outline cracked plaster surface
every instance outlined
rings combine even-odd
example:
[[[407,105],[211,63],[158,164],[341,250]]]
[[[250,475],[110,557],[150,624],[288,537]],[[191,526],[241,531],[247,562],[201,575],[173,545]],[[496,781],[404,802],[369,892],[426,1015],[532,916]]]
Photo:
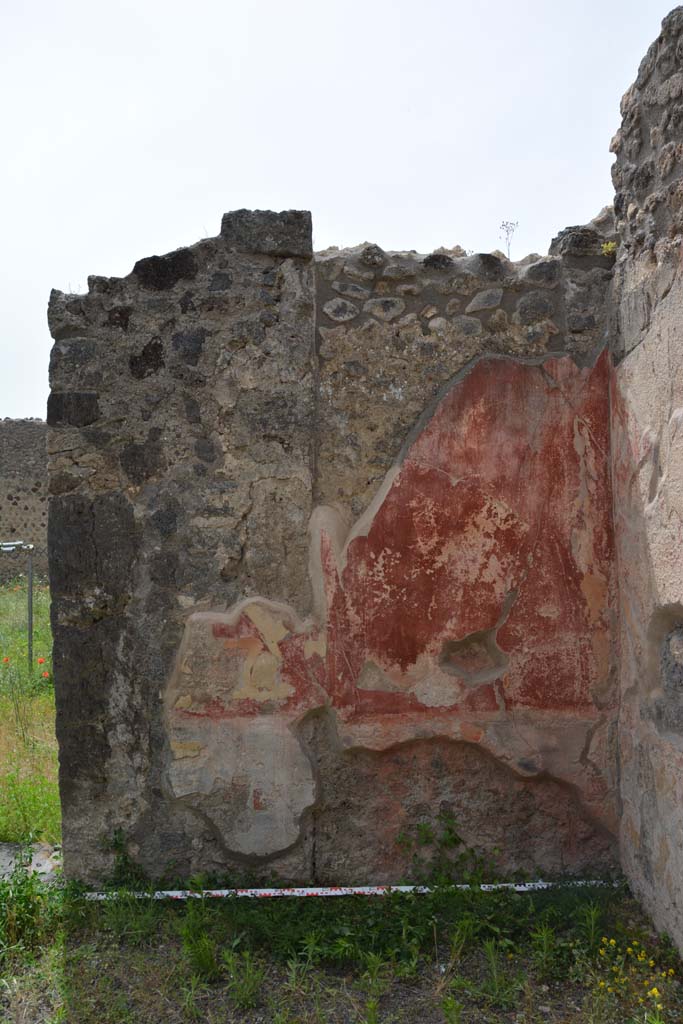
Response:
[[[169,750],[167,782],[173,797],[197,803],[218,827],[229,850],[271,857],[295,842],[302,816],[319,798],[315,770],[296,734],[307,714],[324,707],[333,711],[340,748],[381,751],[418,739],[445,739],[478,745],[524,778],[551,776],[574,789],[587,816],[610,831],[616,827],[607,737],[616,705],[610,667],[611,501],[607,461],[607,360],[604,354],[592,368],[578,368],[568,356],[529,362],[484,357],[457,378],[410,441],[362,516],[349,531],[345,517],[334,507],[317,507],[311,518],[309,564],[315,614],[304,622],[293,608],[258,596],[242,600],[226,612],[200,611],[189,615],[176,667],[164,697]]]

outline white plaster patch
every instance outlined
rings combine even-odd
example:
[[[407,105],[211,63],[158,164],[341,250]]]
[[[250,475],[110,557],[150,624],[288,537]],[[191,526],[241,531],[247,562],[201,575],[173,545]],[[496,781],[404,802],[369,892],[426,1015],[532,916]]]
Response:
[[[423,678],[416,683],[412,691],[416,698],[424,705],[428,707],[452,707],[459,701],[462,689],[457,680],[444,674],[435,674]]]
[[[171,744],[183,750],[194,742],[202,749],[196,756],[182,756],[172,762],[167,774],[174,797],[190,799],[218,828],[227,847],[232,851],[245,855],[267,856],[284,850],[298,839],[300,814],[315,801],[315,785],[311,765],[295,736],[281,719],[267,716],[216,721],[201,717],[170,724]],[[176,733],[182,733],[182,739],[174,739]]]

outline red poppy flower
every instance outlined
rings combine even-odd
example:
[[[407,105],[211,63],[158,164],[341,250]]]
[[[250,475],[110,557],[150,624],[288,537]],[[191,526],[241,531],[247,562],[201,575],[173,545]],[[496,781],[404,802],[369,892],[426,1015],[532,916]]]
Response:
[[[41,657],[40,656],[37,660],[37,663],[40,664],[44,664],[45,662],[45,658]]]
[[[9,663],[10,660],[9,657],[3,657],[3,663]]]
[[[42,676],[45,678],[49,678],[50,674],[48,671],[46,671],[42,673]]]

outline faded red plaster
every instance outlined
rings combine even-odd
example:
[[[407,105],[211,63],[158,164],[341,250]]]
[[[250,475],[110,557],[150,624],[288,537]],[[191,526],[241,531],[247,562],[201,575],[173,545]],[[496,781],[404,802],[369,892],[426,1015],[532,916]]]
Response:
[[[498,644],[514,661],[506,674],[506,704],[559,708],[590,705],[590,685],[594,681],[593,632],[607,627],[607,591],[610,578],[611,544],[607,466],[592,482],[591,508],[577,512],[574,499],[579,483],[578,456],[572,457],[575,420],[591,421],[590,434],[606,450],[606,407],[602,388],[604,357],[588,382],[580,372],[567,388],[566,360],[548,360],[542,369],[501,360],[482,360],[462,384],[447,396],[408,454],[367,535],[352,538],[345,552],[345,567],[339,575],[327,537],[321,539],[327,599],[327,656],[324,671],[304,655],[305,636],[291,632],[280,644],[283,675],[296,691],[289,707],[304,703],[312,675],[339,704],[368,705],[369,696],[354,687],[365,660],[374,659],[398,685],[422,655],[436,660],[445,641],[496,627],[506,594],[515,593],[512,611],[498,632]],[[243,614],[234,625],[214,623],[212,633],[237,654],[267,649],[256,626]],[[571,531],[585,528],[587,514],[592,515],[589,557],[583,574],[571,551]],[[420,702],[401,700],[399,693],[374,692],[377,709],[415,710]],[[547,376],[562,381],[557,389],[547,387]],[[556,684],[547,686],[550,661]],[[483,702],[493,710],[491,697]]]
[[[498,644],[512,659],[504,681],[506,707],[592,708],[591,690],[601,671],[594,654],[596,635],[607,632],[612,550],[607,444],[606,360],[603,356],[593,372],[570,371],[569,360],[548,360],[542,368],[496,360],[484,360],[445,399],[409,452],[366,536],[351,539],[345,552],[346,565],[340,576],[330,571],[326,589],[331,605],[329,647],[343,646],[343,658],[333,655],[333,678],[357,675],[367,657],[374,659],[397,683],[409,675],[421,655],[436,661],[445,641],[496,627],[506,594],[517,592],[508,618],[498,631]],[[588,492],[581,495],[583,453],[577,451],[574,438],[577,422],[585,425],[594,460]],[[584,539],[580,560],[572,550],[577,532]],[[596,608],[596,591],[604,597]]]
[[[579,368],[566,356],[535,365],[494,358],[482,359],[449,391],[389,476],[372,509],[351,531],[341,551],[326,526],[312,536],[320,571],[319,588],[325,607],[319,623],[299,623],[294,612],[285,609],[275,680],[292,688],[287,697],[268,702],[207,695],[204,704],[170,712],[181,721],[204,714],[214,720],[279,715],[292,722],[325,703],[335,709],[343,742],[379,750],[417,737],[442,736],[481,744],[521,773],[556,775],[581,791],[593,814],[611,822],[610,785],[604,752],[605,709],[612,708],[609,619],[613,585],[610,477],[608,469],[608,363],[604,353],[593,368]],[[230,658],[253,657],[269,646],[247,613],[217,615],[209,633]],[[449,646],[472,634],[480,634],[499,652],[493,660],[483,647],[468,669],[475,677],[459,677]],[[477,684],[477,667],[490,675]]]

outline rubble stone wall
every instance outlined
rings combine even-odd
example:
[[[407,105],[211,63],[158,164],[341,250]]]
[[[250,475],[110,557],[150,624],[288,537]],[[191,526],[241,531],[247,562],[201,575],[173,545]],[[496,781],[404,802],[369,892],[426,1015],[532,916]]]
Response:
[[[622,126],[614,140],[617,225],[622,241],[614,279],[612,346],[615,366],[612,376],[612,454],[615,512],[614,516],[619,588],[619,674],[621,694],[619,753],[621,813],[621,857],[626,873],[658,925],[683,947],[683,275],[681,271],[683,219],[683,8],[678,8],[665,19],[660,37],[653,43],[641,65],[636,82],[622,100]]]
[[[47,576],[47,531],[48,491],[46,437],[46,425],[42,420],[26,419],[7,419],[0,419],[0,541],[20,540],[35,545],[34,568],[39,575]],[[9,579],[26,572],[26,555],[0,555],[0,579]]]
[[[532,256],[514,265],[500,255],[384,253],[376,244],[312,254],[309,214],[240,212],[225,216],[220,236],[164,256],[141,259],[124,279],[90,278],[87,296],[52,294],[49,315],[53,338],[49,422],[51,572],[65,861],[68,874],[95,881],[111,870],[116,836],[148,874],[263,871],[302,881],[396,881],[410,866],[396,840],[413,826],[452,812],[466,841],[479,850],[501,847],[503,868],[576,873],[613,866],[617,828],[614,775],[616,695],[611,648],[613,585],[605,299],[614,259],[602,249],[612,230],[610,218],[560,233],[547,257]]]
[[[48,411],[51,502],[49,529],[58,735],[66,870],[81,877],[100,878],[113,857],[107,845],[120,832],[150,871],[221,863],[222,839],[194,801],[174,799],[166,783],[169,740],[163,717],[164,698],[189,613],[230,606],[248,594],[264,593],[306,609],[309,604],[306,531],[312,508],[313,435],[313,276],[310,217],[300,214],[265,218],[247,213],[225,219],[220,236],[165,256],[142,259],[124,280],[91,278],[87,296],[52,295],[48,317],[54,338]]]
[[[615,203],[590,224],[561,231],[547,254],[512,263],[499,254],[384,252],[374,243],[313,254],[309,214],[237,211],[224,217],[220,235],[164,256],[142,258],[125,279],[90,278],[87,295],[52,294],[48,318],[54,340],[48,413],[50,562],[66,872],[94,883],[110,873],[116,844],[151,875],[273,873],[299,882],[394,882],[411,868],[399,836],[448,813],[472,848],[502,850],[500,868],[571,874],[610,870],[617,856],[659,926],[683,946],[683,10],[669,14],[622,103],[622,125],[613,142]]]

